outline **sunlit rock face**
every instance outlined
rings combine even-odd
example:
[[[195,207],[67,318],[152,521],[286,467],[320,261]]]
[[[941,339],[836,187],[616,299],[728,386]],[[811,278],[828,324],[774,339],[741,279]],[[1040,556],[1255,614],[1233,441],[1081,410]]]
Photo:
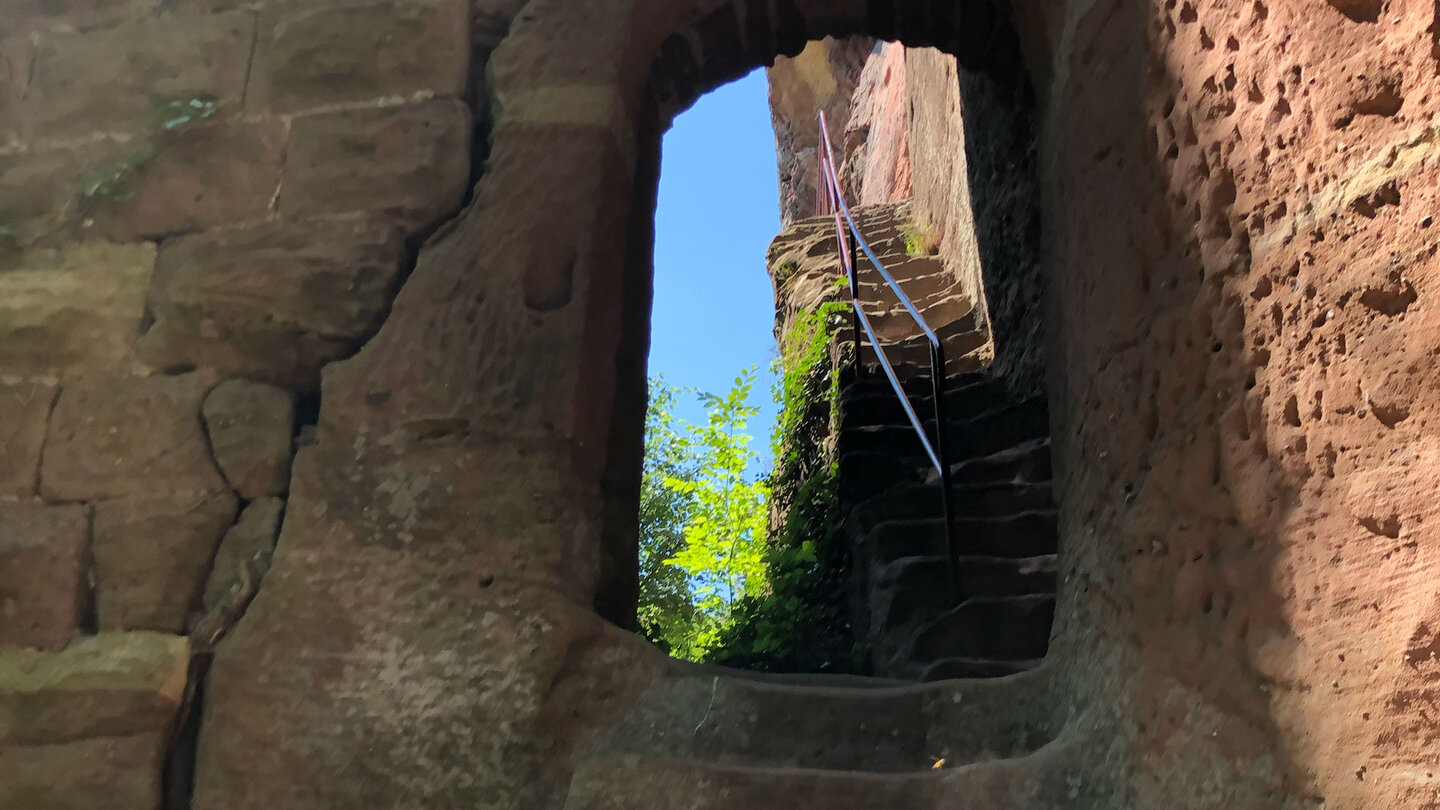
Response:
[[[1430,808],[1440,801],[1437,644],[1437,373],[1436,9],[1420,0],[1312,3],[720,0],[389,0],[367,3],[0,1],[0,769],[0,806],[326,810],[340,807],[533,808],[904,806]],[[1053,630],[1044,664],[1014,677],[905,686],[834,680],[778,682],[677,666],[593,610],[617,604],[615,520],[636,476],[658,143],[669,116],[705,91],[783,56],[772,72],[784,219],[813,212],[815,111],[827,110],[850,191],[873,204],[909,197],[919,243],[985,308],[997,387],[1048,402],[1059,541]]]

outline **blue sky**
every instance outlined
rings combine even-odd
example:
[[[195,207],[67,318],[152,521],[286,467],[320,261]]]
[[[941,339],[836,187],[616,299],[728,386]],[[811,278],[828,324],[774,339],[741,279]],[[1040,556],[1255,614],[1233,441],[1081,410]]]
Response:
[[[742,369],[757,365],[760,372],[752,402],[762,409],[751,429],[755,450],[762,456],[761,469],[769,469],[768,437],[777,409],[771,398],[770,364],[775,354],[773,293],[765,265],[766,249],[780,229],[775,145],[764,70],[758,70],[707,95],[679,117],[664,139],[656,223],[655,288],[649,373],[662,375],[670,385],[724,393]],[[693,398],[685,399],[678,415],[691,422],[703,420],[704,410]]]

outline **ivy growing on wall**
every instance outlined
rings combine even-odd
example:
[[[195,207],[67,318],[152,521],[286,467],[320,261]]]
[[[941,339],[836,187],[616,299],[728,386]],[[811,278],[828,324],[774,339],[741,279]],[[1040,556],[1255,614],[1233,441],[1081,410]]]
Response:
[[[707,660],[748,669],[782,672],[864,672],[868,665],[855,644],[846,606],[846,581],[850,567],[848,543],[842,532],[842,516],[837,487],[838,465],[832,441],[839,389],[836,359],[831,354],[835,330],[844,323],[849,304],[830,301],[815,311],[797,313],[781,342],[775,396],[781,407],[771,445],[777,465],[771,479],[772,514],[777,516],[767,548],[768,587],[762,592],[747,595],[732,611],[732,617]]]

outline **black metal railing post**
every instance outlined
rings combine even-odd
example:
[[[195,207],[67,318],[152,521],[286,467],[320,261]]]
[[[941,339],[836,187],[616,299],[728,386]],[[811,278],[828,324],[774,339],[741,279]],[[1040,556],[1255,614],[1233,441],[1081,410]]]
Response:
[[[946,360],[943,342],[931,344],[932,385],[935,419],[935,446],[939,464],[939,478],[947,555],[947,563],[952,599],[957,605],[964,599],[963,586],[960,576],[959,559],[960,554],[953,525],[951,493],[951,474],[948,448],[947,411],[945,403]]]
[[[854,336],[853,377],[854,382],[859,382],[861,378],[862,363],[861,358],[862,346],[859,316],[859,308],[858,255],[858,238],[849,240],[849,285],[852,304],[851,310],[852,330]]]

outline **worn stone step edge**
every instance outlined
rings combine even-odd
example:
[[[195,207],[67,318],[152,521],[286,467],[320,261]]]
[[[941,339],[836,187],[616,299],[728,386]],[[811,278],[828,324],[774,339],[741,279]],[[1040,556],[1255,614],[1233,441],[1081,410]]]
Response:
[[[610,756],[582,762],[573,772],[563,810],[692,810],[700,805],[709,810],[937,810],[953,808],[1010,808],[1071,806],[1076,786],[1084,777],[1086,741],[1077,734],[1065,734],[1022,756],[996,758],[956,765],[941,748],[929,756],[930,764],[921,771],[899,774],[878,774],[793,768],[773,768],[704,763],[670,757]]]
[[[580,751],[587,757],[621,753],[646,755],[663,754],[683,759],[853,770],[859,757],[871,757],[876,772],[893,772],[914,759],[924,747],[941,738],[957,757],[1007,755],[1028,751],[1049,739],[1049,672],[1041,669],[1015,678],[960,680],[924,684],[838,676],[809,676],[803,684],[676,661],[667,674],[653,682],[618,720],[580,740]],[[787,747],[784,739],[798,733],[823,744]]]

